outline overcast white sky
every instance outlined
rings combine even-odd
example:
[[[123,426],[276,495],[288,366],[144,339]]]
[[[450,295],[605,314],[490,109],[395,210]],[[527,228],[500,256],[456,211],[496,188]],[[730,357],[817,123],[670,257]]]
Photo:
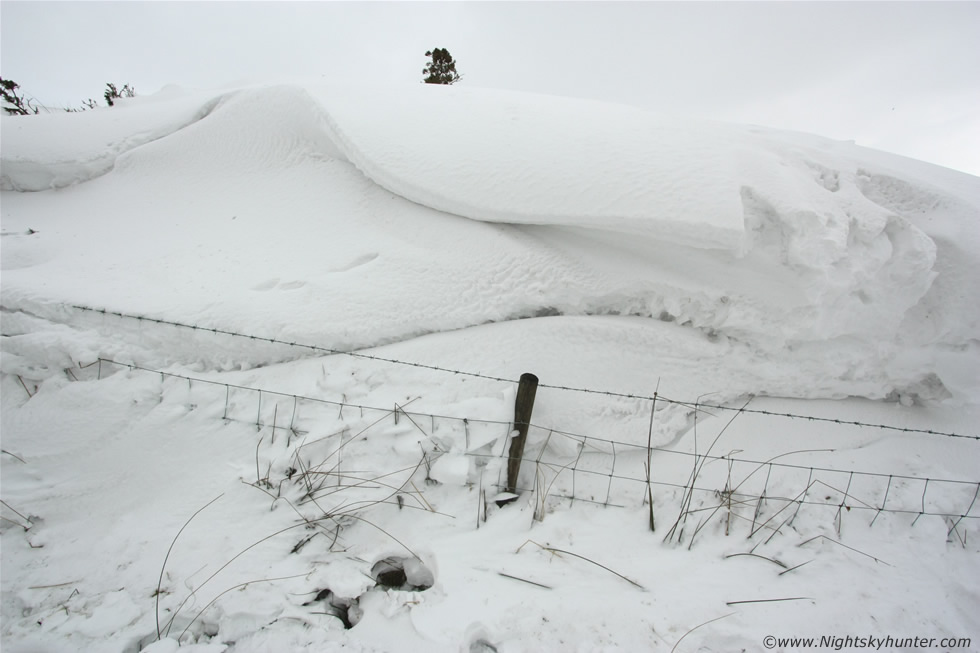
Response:
[[[980,2],[444,2],[4,2],[0,3],[0,73],[49,106],[77,105],[87,97],[99,99],[107,81],[133,84],[139,94],[151,94],[167,84],[209,88],[240,80],[305,77],[386,82],[420,82],[428,48],[449,48],[467,85],[532,91],[626,103],[667,112],[816,133],[914,157],[980,176]]]

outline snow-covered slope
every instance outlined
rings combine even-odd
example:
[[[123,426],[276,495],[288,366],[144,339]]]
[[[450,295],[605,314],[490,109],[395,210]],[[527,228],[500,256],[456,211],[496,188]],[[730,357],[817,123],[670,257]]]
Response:
[[[760,349],[768,356],[826,356],[822,342],[850,348],[850,369],[830,368],[830,375],[865,378],[886,371],[900,385],[914,384],[939,369],[920,357],[912,375],[896,357],[914,347],[964,346],[977,337],[980,307],[968,262],[980,245],[980,181],[947,171],[959,194],[896,171],[904,163],[845,144],[818,139],[784,141],[764,130],[668,119],[625,107],[553,98],[423,85],[393,90],[285,86],[242,89],[216,99],[202,94],[136,100],[116,113],[52,115],[36,122],[4,120],[3,186],[38,189],[38,169],[78,167],[60,179],[84,179],[92,160],[105,161],[112,174],[51,193],[5,197],[4,302],[13,308],[43,299],[173,317],[244,332],[274,324],[274,335],[340,348],[369,346],[419,335],[540,314],[633,315],[677,322]],[[71,130],[104,135],[102,152],[62,136]],[[882,396],[895,388],[882,386],[870,395]]]
[[[595,102],[458,87],[374,88],[291,84],[209,92],[175,89],[100,111],[0,119],[4,549],[3,646],[122,651],[156,640],[154,593],[170,541],[189,515],[219,493],[226,494],[203,531],[189,534],[163,585],[162,606],[203,650],[317,650],[342,643],[357,650],[668,650],[693,627],[728,611],[731,587],[752,587],[754,599],[816,594],[815,607],[777,605],[789,636],[815,623],[894,634],[908,623],[980,640],[974,516],[980,408],[980,178],[819,137],[669,117]],[[689,551],[649,537],[639,494],[596,486],[562,473],[587,459],[644,469],[630,446],[656,444],[657,514],[674,516],[691,466],[670,456],[700,452],[717,435],[720,448],[759,461],[792,454],[796,464],[872,474],[822,480],[831,504],[924,506],[921,531],[886,513],[882,532],[814,518],[747,544],[716,525]],[[316,509],[340,511],[349,494],[292,509],[280,498],[270,514],[260,467],[289,486],[298,449],[328,455],[308,442],[345,442],[361,432],[333,470],[398,476],[373,487],[403,492],[397,506],[378,506],[368,517],[397,541],[350,517],[337,525],[337,541],[320,538],[302,552],[259,547],[249,570],[231,568],[204,591],[196,572],[205,563],[214,571],[244,548]],[[529,448],[546,463],[524,473],[527,488],[555,473],[554,491],[627,508],[547,502],[547,519],[528,527],[538,493],[502,510],[479,506],[496,481],[520,374],[540,376]],[[898,593],[911,576],[927,590],[861,618],[856,597],[837,603],[834,573],[759,578],[718,561],[750,549],[797,564],[811,535],[875,552],[898,569],[891,572],[828,543],[819,555],[824,568],[863,579],[872,597]],[[373,562],[402,550],[404,542],[435,576],[429,592],[376,593],[365,579]],[[752,649],[775,622],[743,610],[729,622],[687,638],[680,650]],[[624,596],[617,577],[548,576],[548,546],[575,551],[576,545],[656,592]],[[363,627],[336,630],[337,620],[294,596],[328,587],[345,600],[359,598]],[[744,522],[768,515],[760,496],[795,497],[812,481],[771,470]],[[714,490],[698,500],[705,510],[732,488],[718,461],[703,474]],[[747,416],[691,408],[705,394],[711,404],[756,406],[766,413]],[[915,434],[832,425],[834,419],[917,429]],[[248,580],[298,575],[296,579],[215,596]],[[819,416],[818,424],[768,417],[772,411]],[[193,586],[202,593],[196,609],[177,607]],[[410,405],[415,417],[399,422],[391,407]],[[307,440],[279,439],[286,421]],[[935,513],[970,517],[953,529]],[[373,422],[370,407],[387,407],[388,421]],[[355,350],[368,357],[324,356],[330,350]],[[187,624],[213,598],[212,616]],[[603,526],[582,532],[582,516]]]

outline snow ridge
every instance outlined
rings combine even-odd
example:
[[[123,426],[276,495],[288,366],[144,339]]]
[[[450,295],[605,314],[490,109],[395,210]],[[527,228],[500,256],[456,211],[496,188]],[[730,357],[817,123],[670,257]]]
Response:
[[[519,224],[553,224],[613,230],[707,248],[738,249],[744,230],[735,173],[741,164],[736,135],[710,123],[683,123],[663,119],[631,107],[563,98],[474,89],[425,85],[391,89],[370,88],[312,89],[328,113],[334,134],[346,157],[375,182],[401,196],[434,209],[477,220]],[[701,192],[706,183],[720,192],[708,194]]]

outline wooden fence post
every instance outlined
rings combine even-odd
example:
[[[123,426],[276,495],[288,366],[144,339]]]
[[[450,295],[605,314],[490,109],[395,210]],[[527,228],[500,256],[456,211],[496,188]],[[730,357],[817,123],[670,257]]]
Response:
[[[519,472],[529,426],[538,383],[538,379],[534,374],[524,373],[520,378],[515,404],[514,428],[519,432],[513,437],[510,448],[507,470],[507,492],[516,493]]]

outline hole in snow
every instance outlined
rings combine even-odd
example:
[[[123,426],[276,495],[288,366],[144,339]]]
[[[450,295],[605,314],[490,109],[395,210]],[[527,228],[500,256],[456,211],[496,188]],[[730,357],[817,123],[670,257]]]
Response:
[[[389,589],[408,591],[423,591],[432,587],[434,580],[433,573],[416,558],[389,557],[376,562],[372,569],[371,575],[379,586]]]
[[[350,629],[357,624],[361,616],[361,612],[358,605],[358,599],[349,599],[337,596],[329,589],[324,589],[317,592],[315,598],[303,605],[308,606],[316,604],[322,608],[322,613],[338,618],[343,624],[346,629]]]

